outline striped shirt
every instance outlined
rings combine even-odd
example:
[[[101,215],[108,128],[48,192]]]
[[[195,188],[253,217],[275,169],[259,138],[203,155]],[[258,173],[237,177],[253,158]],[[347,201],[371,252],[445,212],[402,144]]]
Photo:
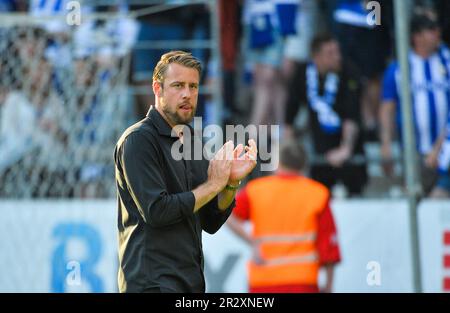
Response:
[[[30,3],[30,11],[32,15],[39,16],[44,16],[61,15],[65,13],[66,11],[66,5],[68,2],[68,0],[32,0]]]
[[[436,52],[426,59],[424,59],[411,51],[409,55],[412,104],[417,148],[420,153],[425,154],[429,153],[441,133],[445,127],[450,104],[450,51],[446,46],[442,45]],[[399,67],[397,62],[393,62],[385,72],[383,84],[383,101],[395,101],[397,104],[397,123],[401,127],[400,110],[400,74]]]
[[[445,132],[445,137],[440,151],[438,157],[438,171],[443,174],[448,172],[450,165],[450,113],[449,113],[446,127]]]
[[[29,10],[30,15],[40,17],[59,16],[63,17],[69,11],[66,9],[66,5],[70,0],[31,0]],[[64,18],[60,19],[53,19],[45,20],[40,22],[47,31],[51,33],[67,32],[69,31],[69,27]]]

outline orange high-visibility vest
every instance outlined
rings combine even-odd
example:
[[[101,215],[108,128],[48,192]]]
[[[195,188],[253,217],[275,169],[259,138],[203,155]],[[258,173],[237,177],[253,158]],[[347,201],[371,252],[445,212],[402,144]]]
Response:
[[[317,285],[319,265],[316,243],[318,224],[318,216],[326,207],[329,197],[329,190],[321,184],[305,177],[299,176],[286,177],[276,176],[270,176],[251,181],[246,188],[249,201],[250,216],[253,226],[253,236],[260,244],[261,255],[264,260],[264,264],[256,264],[253,260],[249,262],[249,280],[250,286],[254,287],[284,285]]]

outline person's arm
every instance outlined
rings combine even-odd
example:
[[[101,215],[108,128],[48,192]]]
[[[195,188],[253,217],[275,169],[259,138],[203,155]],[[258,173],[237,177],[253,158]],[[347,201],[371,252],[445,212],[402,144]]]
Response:
[[[229,217],[235,204],[234,199],[235,191],[227,190],[225,189],[220,192],[213,200],[209,202],[198,212],[200,219],[201,225],[203,230],[210,234],[213,234],[219,230]]]
[[[286,129],[293,132],[294,122],[298,112],[301,103],[306,100],[305,89],[305,84],[304,73],[302,73],[303,66],[297,65],[292,76],[292,77],[288,83],[287,95],[285,117],[285,121]]]
[[[205,205],[203,209],[199,211],[200,220],[201,224],[203,230],[210,234],[217,232],[228,219],[231,213],[235,203],[234,200],[235,195],[235,191],[223,190],[211,201]]]
[[[383,101],[380,108],[380,131],[381,151],[381,155],[383,163],[383,168],[386,174],[391,175],[393,170],[392,165],[392,148],[391,148],[395,131],[394,132],[394,127],[395,105],[395,101]]]
[[[391,146],[394,138],[395,130],[395,124],[396,106],[398,99],[396,73],[397,67],[395,63],[392,63],[385,72],[383,80],[382,93],[382,100],[379,112],[380,131],[381,153],[383,164],[383,170],[387,175],[391,175],[393,171],[392,155]]]
[[[395,101],[385,101],[381,103],[380,112],[380,139],[382,147],[385,147],[386,152],[390,152],[390,148],[393,140],[394,134],[394,127],[395,105]]]
[[[139,133],[132,133],[125,140],[122,147],[119,151],[119,161],[122,165],[123,173],[130,193],[137,206],[138,210],[145,222],[154,227],[162,227],[176,223],[188,216],[193,214],[217,195],[223,188],[228,180],[229,168],[227,174],[227,167],[231,167],[231,161],[214,161],[211,166],[211,170],[205,183],[190,191],[173,194],[168,193],[163,174],[161,161],[162,157],[158,157],[159,152],[154,143],[143,135]]]
[[[343,132],[342,137],[341,146],[344,147],[349,150],[350,154],[352,154],[359,131],[359,128],[356,122],[352,120],[345,120],[343,124]]]
[[[239,186],[239,182],[234,182],[226,185],[234,186],[233,187],[233,189],[228,189],[226,188],[219,193],[218,196],[218,206],[219,210],[223,211],[230,207],[230,206],[235,198],[235,197],[237,190],[236,188]]]
[[[335,265],[332,263],[328,263],[330,264],[324,264],[323,266],[325,270],[326,276],[325,286],[322,288],[321,292],[326,293],[331,293],[332,291],[333,282],[334,278],[334,269]]]
[[[333,149],[326,154],[327,161],[334,167],[340,167],[348,160],[352,157],[355,145],[359,132],[359,121],[361,120],[360,107],[360,93],[361,87],[359,83],[360,77],[356,69],[350,65],[345,65],[344,73],[341,74],[343,82],[339,86],[340,91],[339,96],[340,107],[339,114],[342,121],[342,132],[340,144],[337,148]]]
[[[228,220],[227,224],[232,231],[234,233],[241,239],[251,247],[252,251],[252,261],[258,264],[263,264],[264,261],[261,255],[260,245],[245,228],[245,221],[250,219],[250,201],[247,192],[247,188],[242,188],[244,189],[240,190],[236,197],[236,207],[234,208],[233,213]]]
[[[234,214],[232,214],[227,221],[228,226],[232,231],[235,234],[246,243],[250,245],[252,245],[253,241],[251,236],[246,230],[244,226],[245,225],[245,221],[241,219]]]
[[[320,265],[326,270],[326,283],[321,292],[331,292],[333,283],[334,266],[341,260],[340,251],[337,239],[337,231],[331,209],[329,203],[329,195],[328,198],[324,204],[324,208],[318,217],[318,234],[316,243],[318,252]]]
[[[250,201],[247,192],[247,187],[245,187],[239,191],[236,197],[236,205],[234,208],[233,213],[228,220],[227,224],[233,232],[240,238],[250,245],[251,245],[253,241],[251,236],[245,229],[244,224],[246,220],[249,220],[250,214]]]
[[[358,125],[352,120],[348,119],[343,122],[342,129],[342,138],[341,143],[339,147],[328,152],[326,156],[328,163],[335,167],[340,167],[352,156],[355,143],[359,130]]]
[[[438,165],[438,159],[439,153],[441,150],[442,146],[447,134],[447,130],[448,129],[444,128],[439,137],[434,144],[432,149],[431,152],[426,155],[424,160],[427,167],[432,168],[436,168]]]
[[[228,218],[227,224],[232,231],[234,233],[241,239],[251,247],[252,251],[252,261],[258,264],[263,264],[264,262],[263,257],[262,259],[261,253],[260,246],[257,241],[254,240],[249,232],[244,227],[246,221],[242,219],[235,214],[233,214]]]
[[[210,182],[212,181],[208,181],[203,184],[200,185],[192,191],[194,195],[195,199],[194,213],[198,211],[218,195],[220,191],[220,186],[215,185]]]
[[[226,210],[230,205],[234,198],[234,192],[229,192],[225,187],[229,179],[233,157],[234,145],[232,141],[228,141],[216,154],[212,160],[210,160],[208,168],[208,178],[206,182],[193,190],[193,192],[195,199],[194,213],[204,206],[218,195],[218,208],[222,211]]]
[[[226,221],[229,217],[235,205],[235,198],[236,190],[231,190],[225,187],[218,195],[217,199],[210,202],[199,212],[202,229],[211,234],[215,233]],[[228,186],[238,186],[240,181],[246,177],[253,169],[256,165],[257,149],[256,144],[253,140],[249,140],[249,145],[244,148],[241,144],[234,149],[232,158],[233,158],[229,179],[227,183]],[[245,154],[241,156],[241,153],[245,150]]]

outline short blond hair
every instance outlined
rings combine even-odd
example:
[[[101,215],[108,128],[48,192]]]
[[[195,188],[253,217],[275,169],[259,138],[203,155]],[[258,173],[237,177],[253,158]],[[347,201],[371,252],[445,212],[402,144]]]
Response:
[[[200,78],[202,71],[202,66],[200,61],[190,53],[182,51],[171,51],[162,55],[155,68],[153,74],[153,81],[163,84],[168,67],[171,63],[175,63],[186,67],[196,69],[198,72]]]

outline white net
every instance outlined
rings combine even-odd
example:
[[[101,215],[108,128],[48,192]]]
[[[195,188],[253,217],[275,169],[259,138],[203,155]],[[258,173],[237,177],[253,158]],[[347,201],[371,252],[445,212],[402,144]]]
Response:
[[[119,135],[129,123],[130,115],[127,83],[130,51],[136,31],[135,23],[127,17],[85,21],[79,26],[54,27],[54,20],[51,29],[39,17],[3,15],[0,19],[0,197],[14,198],[71,197],[111,197],[115,195],[114,182],[113,149]]]

